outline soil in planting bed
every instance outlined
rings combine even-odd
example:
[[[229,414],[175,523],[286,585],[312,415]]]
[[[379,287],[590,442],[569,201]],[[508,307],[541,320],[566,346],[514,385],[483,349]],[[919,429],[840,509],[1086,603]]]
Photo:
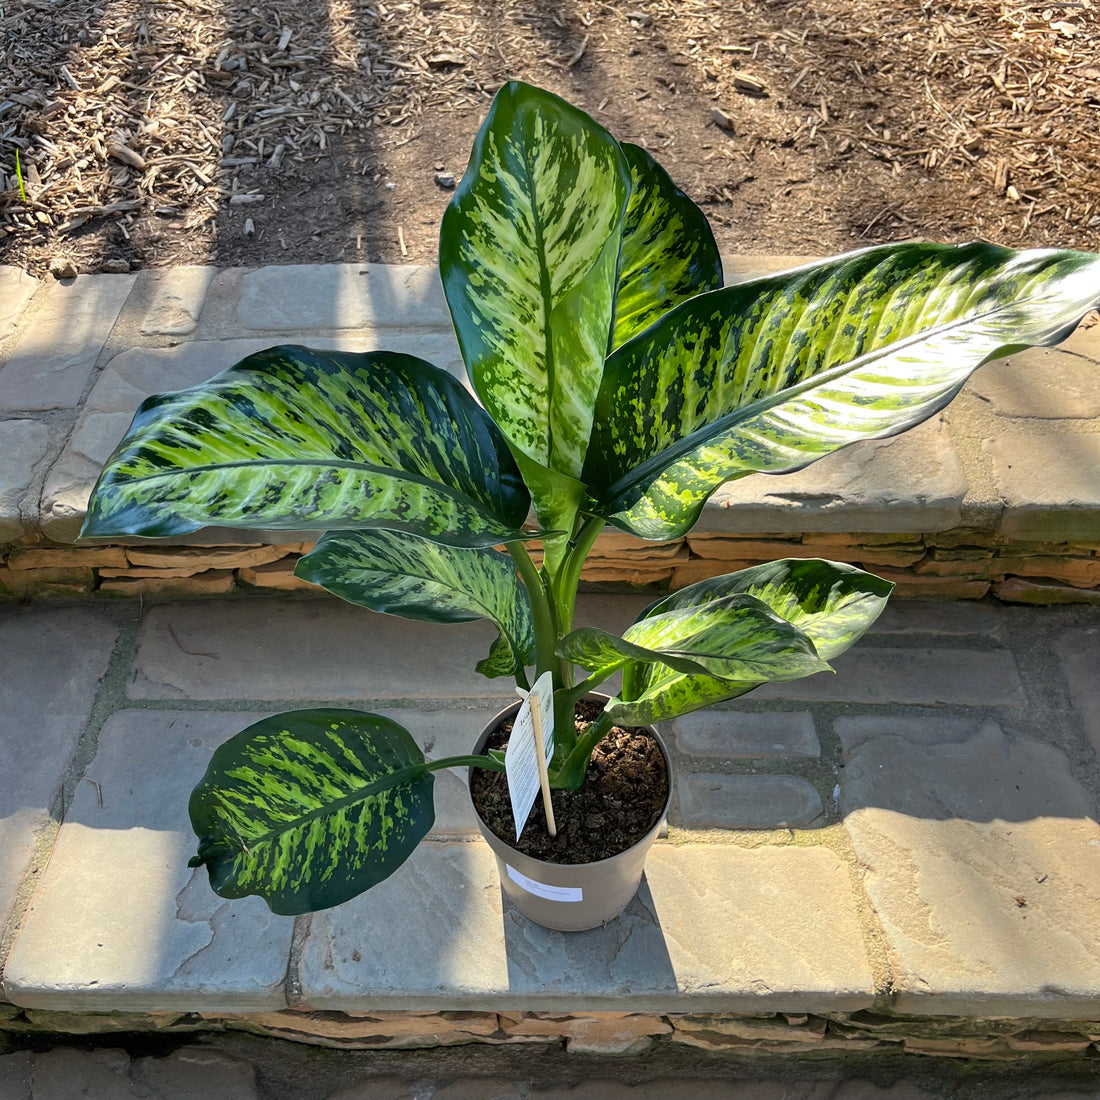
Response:
[[[595,862],[621,853],[646,836],[659,821],[667,801],[670,780],[663,753],[645,728],[615,726],[594,750],[583,786],[577,791],[552,790],[552,801],[558,836],[549,837],[539,795],[518,842],[515,838],[515,824],[505,774],[475,769],[470,783],[474,803],[483,820],[496,835],[522,853],[551,863],[572,864]],[[602,705],[585,701],[577,706],[576,727],[579,735],[601,713]],[[489,736],[488,749],[506,749],[513,724],[509,717]]]

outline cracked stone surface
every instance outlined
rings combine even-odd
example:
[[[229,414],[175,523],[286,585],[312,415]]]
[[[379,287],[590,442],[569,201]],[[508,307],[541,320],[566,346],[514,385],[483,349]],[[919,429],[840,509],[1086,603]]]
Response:
[[[154,281],[153,294],[142,321],[141,330],[143,334],[185,335],[194,331],[210,286],[217,271],[215,267],[203,265],[187,265],[173,268],[155,270],[149,273]]]
[[[24,534],[25,527],[20,508],[34,478],[36,467],[46,455],[49,445],[49,430],[46,424],[32,419],[0,420],[0,544],[14,541]]]
[[[821,673],[794,682],[766,684],[753,693],[754,701],[785,700],[863,704],[876,703],[921,705],[1024,706],[1027,698],[1012,654],[1006,650],[980,651],[950,647],[901,649],[877,648],[867,639],[850,651],[830,661],[837,674]]]
[[[490,1002],[500,1009],[551,1010],[577,1004],[623,1011],[679,1011],[679,1005],[721,1004],[723,1011],[774,1011],[793,1004],[831,1005],[839,1011],[870,1004],[871,977],[843,865],[826,849],[745,850],[703,845],[654,846],[641,890],[622,915],[601,928],[579,933],[553,932],[531,924],[502,899],[494,859],[484,843],[422,845],[407,864],[377,888],[339,908],[314,915],[300,965],[303,1006],[315,1009],[468,1008]]]
[[[46,296],[36,315],[34,326],[23,329],[10,359],[0,370],[0,407],[16,410],[43,410],[75,407],[89,378],[104,344],[138,276],[130,274],[77,278],[69,285],[54,280],[42,291]]]
[[[1057,431],[1017,430],[986,441],[984,447],[991,457],[996,488],[1007,509],[1000,525],[1004,534],[1012,538],[1054,541],[1094,540],[1100,537],[1100,479],[1095,475],[1100,463],[1100,435],[1090,428],[1083,430],[1061,429]]]
[[[1058,640],[1055,647],[1068,682],[1071,698],[1076,712],[1080,716],[1096,757],[1100,762],[1100,628],[1089,627],[1066,631]]]
[[[0,1096],[5,1100],[80,1100],[91,1096],[98,1100],[130,1100],[137,1095],[150,1100],[259,1100],[255,1069],[248,1061],[220,1051],[198,1048],[178,1050],[164,1057],[131,1058],[125,1050],[110,1048],[84,1050],[60,1046],[51,1050],[21,1053],[0,1058]],[[8,1067],[10,1086],[3,1073]]]
[[[0,616],[0,781],[0,926],[10,912],[23,871],[33,852],[36,834],[49,822],[49,807],[58,791],[68,763],[88,719],[98,681],[105,674],[118,629],[110,619],[96,611],[81,608],[48,610]]]
[[[242,726],[240,713],[188,711],[169,717],[142,711],[120,711],[101,730],[98,752],[85,773],[5,969],[7,998],[24,1007],[77,1011],[138,1010],[260,1010],[286,1007],[283,983],[290,952],[293,919],[273,916],[258,897],[226,902],[210,890],[205,869],[186,868],[196,845],[186,812],[190,788],[200,779],[215,747]]]
[[[1032,348],[979,369],[968,383],[969,389],[991,405],[993,412],[999,417],[1033,419],[1094,419],[1100,416],[1100,324],[1087,328],[1078,328],[1064,343],[1052,348]]]
[[[714,532],[801,533],[805,531],[890,532],[945,530],[961,525],[961,507],[967,485],[962,466],[942,417],[936,417],[897,438],[859,443],[828,456],[797,472],[780,477],[756,473],[720,487],[707,502],[699,528]]]
[[[1093,917],[1100,906],[1100,833],[1088,793],[1072,776],[1067,758],[1059,749],[1025,738],[1010,738],[992,720],[965,742],[920,746],[897,736],[867,740],[852,753],[841,778],[844,821],[866,875],[867,889],[894,956],[896,1012],[1083,1018],[1094,1012],[1100,989],[1100,927]]]
[[[687,754],[743,759],[752,759],[776,756],[819,757],[821,752],[812,714],[807,711],[750,713],[714,707],[679,717],[673,724],[677,746]]]
[[[432,325],[450,329],[451,322],[437,268],[417,265],[331,264],[269,266],[246,274],[242,279],[239,317],[244,328],[287,331],[359,328],[387,325]]]
[[[0,265],[0,341],[14,332],[19,318],[38,286],[38,281],[21,269],[10,265]]]
[[[153,608],[143,619],[135,676],[129,692],[134,699],[284,699],[331,700],[410,699],[465,697],[509,703],[508,685],[475,675],[472,665],[492,644],[496,629],[482,622],[441,627],[380,615],[337,601],[313,600],[298,602],[184,602]]]

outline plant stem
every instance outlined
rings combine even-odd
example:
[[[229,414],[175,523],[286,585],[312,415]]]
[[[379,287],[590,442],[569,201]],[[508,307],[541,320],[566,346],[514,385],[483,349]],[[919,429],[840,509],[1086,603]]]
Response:
[[[425,769],[429,772],[452,767],[477,767],[492,771],[505,772],[505,764],[488,756],[476,755],[464,755],[425,762]]]

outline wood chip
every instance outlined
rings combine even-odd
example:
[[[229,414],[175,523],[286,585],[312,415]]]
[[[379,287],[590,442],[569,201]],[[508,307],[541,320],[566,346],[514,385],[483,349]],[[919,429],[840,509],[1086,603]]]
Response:
[[[738,71],[733,74],[734,89],[743,94],[758,97],[763,97],[767,95],[765,83],[749,73]]]
[[[106,148],[109,156],[128,166],[140,171],[144,171],[146,167],[146,160],[136,151],[121,143],[109,141]]]

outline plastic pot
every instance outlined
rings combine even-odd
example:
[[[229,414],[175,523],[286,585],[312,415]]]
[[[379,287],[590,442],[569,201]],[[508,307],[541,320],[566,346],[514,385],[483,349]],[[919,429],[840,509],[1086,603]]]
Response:
[[[665,821],[671,800],[671,765],[666,748],[654,727],[644,727],[655,740],[664,758],[669,779],[669,792],[661,815],[650,831],[631,847],[617,855],[591,863],[561,864],[543,861],[521,853],[491,831],[481,818],[467,784],[467,789],[481,833],[495,855],[502,887],[506,895],[525,917],[546,928],[565,931],[579,931],[597,927],[618,916],[637,892],[647,854]],[[514,716],[522,705],[518,702],[496,714],[479,736],[474,752],[483,755],[489,737],[503,721]],[[541,812],[541,796],[537,796],[532,814]]]

